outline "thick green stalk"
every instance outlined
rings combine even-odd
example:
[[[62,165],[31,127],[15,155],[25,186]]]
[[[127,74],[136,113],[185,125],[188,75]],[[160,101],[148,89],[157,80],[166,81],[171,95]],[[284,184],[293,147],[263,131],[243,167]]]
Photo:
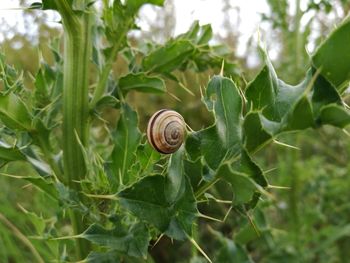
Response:
[[[80,181],[85,178],[86,172],[86,167],[81,146],[87,146],[88,140],[88,115],[89,111],[88,96],[88,84],[89,64],[91,53],[91,16],[93,15],[86,12],[83,14],[78,14],[73,11],[66,0],[60,0],[56,2],[62,17],[64,32],[64,70],[63,93],[63,149],[64,171],[65,182],[69,185],[69,187],[79,193],[81,189]],[[75,234],[81,234],[86,228],[82,216],[77,211],[71,211],[71,220]],[[89,252],[89,242],[78,238],[77,243],[77,256],[82,260]]]

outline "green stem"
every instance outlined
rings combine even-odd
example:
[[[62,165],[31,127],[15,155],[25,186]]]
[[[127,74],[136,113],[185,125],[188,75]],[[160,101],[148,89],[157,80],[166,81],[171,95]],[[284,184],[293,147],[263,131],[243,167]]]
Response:
[[[88,82],[89,64],[92,50],[91,47],[91,26],[92,14],[88,10],[83,14],[78,14],[74,12],[66,0],[60,0],[56,2],[62,18],[64,30],[64,65],[63,96],[63,149],[64,175],[69,187],[79,193],[81,192],[81,186],[79,182],[85,178],[86,172],[86,167],[83,154],[80,143],[86,147],[88,142],[88,115],[89,111],[88,96]],[[86,225],[80,214],[76,211],[70,211],[74,234],[80,234],[86,229]],[[81,239],[77,239],[77,257],[81,259],[85,258],[90,251],[88,241]]]
[[[112,50],[110,56],[105,65],[101,73],[100,78],[99,80],[92,99],[90,103],[90,109],[93,109],[96,105],[99,99],[103,96],[104,92],[105,92],[109,74],[111,70],[119,50],[119,45],[115,45]]]
[[[125,27],[125,30],[119,34],[118,38],[114,44],[107,60],[100,75],[100,77],[92,99],[90,102],[90,109],[94,109],[98,101],[103,95],[105,93],[107,84],[108,78],[113,66],[113,64],[116,59],[122,43],[123,38],[124,38],[127,31],[128,27]]]

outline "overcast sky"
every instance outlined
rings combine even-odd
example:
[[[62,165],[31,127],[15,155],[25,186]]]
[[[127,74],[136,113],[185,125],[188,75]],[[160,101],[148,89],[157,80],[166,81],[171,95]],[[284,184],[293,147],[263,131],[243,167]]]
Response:
[[[215,33],[222,31],[222,3],[218,0],[174,0],[175,5],[176,19],[175,35],[185,32],[190,26],[194,20],[199,20],[201,24],[211,23]],[[243,42],[257,32],[259,18],[260,19],[259,13],[268,12],[268,7],[265,0],[234,0],[232,2],[234,6],[239,7],[242,20],[239,31],[241,32]],[[17,25],[18,30],[21,32],[28,31],[28,28],[23,24],[22,11],[15,8],[20,8],[17,0],[1,0],[0,11],[0,20],[4,19],[11,25]],[[149,6],[145,6],[141,11],[146,15],[152,16],[152,11]],[[232,9],[232,20],[237,19],[237,13]],[[55,15],[52,16],[52,21],[47,21],[55,26]],[[36,30],[35,25],[32,25],[29,29],[32,30]],[[3,32],[0,31],[0,41],[3,37]],[[141,21],[141,27],[144,26]],[[14,11],[10,9],[14,7]]]
[[[173,0],[175,6],[176,22],[175,30],[174,34],[177,35],[188,30],[193,21],[199,20],[200,24],[211,24],[215,34],[225,35],[222,27],[223,19],[223,12],[222,14],[223,5],[220,0]],[[239,8],[240,20],[239,29],[235,28],[234,32],[239,34],[239,42],[237,46],[236,55],[241,56],[247,55],[246,50],[248,40],[253,36],[257,43],[258,29],[259,27],[263,29],[265,25],[258,25],[261,18],[261,14],[270,12],[266,0],[232,0],[232,9],[230,12],[230,18],[232,21],[232,25],[237,25],[237,11]],[[34,22],[29,25],[25,25],[23,21],[21,8],[18,0],[1,0],[0,11],[0,26],[3,18],[10,26],[16,26],[17,31],[24,32],[35,35],[37,28]],[[148,21],[154,19],[156,15],[154,11],[150,5],[147,5],[142,8],[142,17],[147,17]],[[44,11],[50,13],[48,24],[52,26],[61,26],[57,23],[59,16],[54,12]],[[5,32],[7,37],[11,37],[11,29],[4,29],[0,27],[0,40],[2,42]],[[253,56],[248,56],[248,64],[254,66],[257,62],[257,58]],[[147,31],[147,22],[141,19],[139,22],[141,29]],[[269,54],[273,60],[277,54],[276,49],[271,49]],[[293,6],[294,1],[291,1],[290,6],[291,10],[295,10]],[[33,0],[33,2],[38,0]]]

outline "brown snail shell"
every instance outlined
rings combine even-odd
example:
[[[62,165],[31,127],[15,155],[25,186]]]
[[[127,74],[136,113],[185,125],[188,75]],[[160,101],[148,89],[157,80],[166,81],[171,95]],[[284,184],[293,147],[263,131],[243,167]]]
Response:
[[[147,137],[149,142],[153,147],[157,151],[164,154],[169,154],[174,152],[178,150],[182,144],[185,138],[186,133],[186,129],[185,122],[183,118],[180,114],[175,111],[171,110],[163,109],[164,110],[157,111],[150,119],[148,123],[147,132]]]

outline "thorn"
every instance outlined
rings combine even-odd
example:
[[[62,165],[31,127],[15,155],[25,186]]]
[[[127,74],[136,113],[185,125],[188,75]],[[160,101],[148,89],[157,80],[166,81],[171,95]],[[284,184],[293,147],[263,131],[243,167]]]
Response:
[[[28,214],[28,210],[25,209],[21,204],[17,203],[18,208],[23,212],[23,213]]]
[[[186,235],[189,240],[197,249],[207,260],[208,262],[212,263],[211,259],[207,256],[207,255],[201,248],[195,240],[186,233]]]
[[[221,68],[220,72],[220,76],[222,76],[223,78],[224,74],[224,68],[225,60],[223,59]]]
[[[350,137],[350,133],[345,129],[342,129],[342,130],[346,135]]]
[[[225,222],[230,213],[231,212],[233,207],[231,205],[224,217],[223,222]]]
[[[29,183],[27,184],[23,186],[22,185],[22,189],[30,188],[29,187],[33,184]]]
[[[157,245],[164,235],[165,234],[161,234],[151,248],[152,249]]]
[[[270,189],[277,189],[286,190],[290,190],[291,188],[292,187],[278,186],[272,185],[268,185],[267,188]]]
[[[260,47],[261,41],[261,37],[260,24],[259,24],[257,30],[258,40],[258,44]]]
[[[202,100],[204,98],[202,88],[202,86],[199,86],[199,87],[201,98]]]
[[[298,148],[298,147],[283,143],[278,141],[274,139],[273,138],[273,142],[277,144],[278,145],[282,146],[296,150],[300,150],[300,148]]]
[[[248,217],[250,223],[254,229],[254,230],[256,233],[259,238],[260,236],[260,232],[255,224],[253,220],[249,214],[250,213],[246,212],[246,216]]]
[[[193,96],[195,96],[195,94],[183,84],[180,82],[179,81],[179,86],[184,89],[187,93]]]
[[[201,178],[197,185],[197,187],[203,182],[203,178]]]
[[[168,91],[167,92],[171,97],[180,102],[182,102],[181,99],[180,99],[176,96]]]
[[[343,104],[345,108],[350,109],[350,106],[344,101],[342,101],[342,105]]]
[[[265,171],[262,173],[266,174],[271,172],[277,170],[277,167],[273,168],[272,168]]]
[[[82,238],[82,234],[78,235],[68,236],[57,237],[55,238],[50,238],[50,240],[62,240],[71,239],[75,239]]]
[[[186,127],[191,131],[189,132],[196,132],[186,123],[185,122]]]
[[[310,92],[317,79],[317,78],[320,74],[322,70],[322,67],[318,68],[314,75],[313,75],[311,80],[303,93],[304,94],[306,94]]]
[[[96,198],[101,199],[115,200],[119,200],[118,199],[115,195],[100,195],[88,194],[83,192],[84,195],[88,197]]]
[[[203,214],[199,213],[199,217],[203,218],[217,222],[218,222],[222,223],[223,221],[219,219],[214,218]]]
[[[205,192],[205,196],[209,199],[211,199],[217,202],[218,203],[228,204],[232,204],[232,201],[227,200],[223,200],[215,198],[213,195],[206,193]]]

